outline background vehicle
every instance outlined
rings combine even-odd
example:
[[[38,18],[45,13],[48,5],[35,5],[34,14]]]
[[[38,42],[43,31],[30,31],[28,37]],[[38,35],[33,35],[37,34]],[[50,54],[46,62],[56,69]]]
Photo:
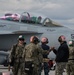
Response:
[[[8,66],[8,60],[9,52],[1,51],[0,52],[0,65]]]

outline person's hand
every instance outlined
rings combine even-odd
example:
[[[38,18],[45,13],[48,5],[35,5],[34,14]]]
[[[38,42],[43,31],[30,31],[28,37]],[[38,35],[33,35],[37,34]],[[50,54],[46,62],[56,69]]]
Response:
[[[55,48],[56,47],[50,47],[50,49],[52,52]]]
[[[10,71],[10,65],[8,65],[8,71]]]

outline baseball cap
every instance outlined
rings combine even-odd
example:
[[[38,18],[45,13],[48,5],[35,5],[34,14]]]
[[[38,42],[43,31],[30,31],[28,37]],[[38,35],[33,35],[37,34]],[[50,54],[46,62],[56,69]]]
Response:
[[[23,35],[19,35],[18,40],[25,40]]]

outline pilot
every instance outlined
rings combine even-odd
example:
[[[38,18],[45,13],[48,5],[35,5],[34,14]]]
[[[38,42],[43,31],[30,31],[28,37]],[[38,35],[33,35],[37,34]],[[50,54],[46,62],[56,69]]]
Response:
[[[37,36],[31,36],[30,41],[31,42],[27,45],[26,45],[23,53],[23,57],[25,61],[25,69],[28,68],[29,68],[29,70],[25,70],[25,72],[29,75],[39,75],[40,72],[39,71],[40,65],[43,61],[42,50],[41,52],[42,49],[38,44],[40,41]]]
[[[60,35],[62,36],[59,36],[58,40],[60,44],[59,48],[57,49],[59,50],[53,49],[52,48],[53,52],[56,54],[56,58],[55,61],[56,59],[56,64],[55,75],[63,75],[64,68],[65,68],[68,61],[69,53],[69,49],[66,41],[66,37],[64,35]]]
[[[50,69],[49,67],[49,63],[48,65],[49,60],[48,56],[49,52],[48,54],[43,54],[44,66],[44,74],[46,75],[50,75],[48,74]],[[47,45],[48,43],[49,42],[47,37],[43,37],[41,40],[41,44],[42,42],[41,46],[44,51],[50,51],[50,46]]]
[[[74,75],[74,40],[70,40],[68,44],[69,46],[69,57],[66,69],[67,71],[67,75]]]
[[[23,69],[22,67],[24,66],[22,66],[23,64],[22,56],[24,48],[26,44],[25,40],[23,35],[21,35],[18,37],[18,41],[17,44],[13,45],[11,49],[11,51],[9,56],[10,60],[9,58],[10,66],[11,64],[12,68],[13,75],[22,75],[23,71],[22,73]]]

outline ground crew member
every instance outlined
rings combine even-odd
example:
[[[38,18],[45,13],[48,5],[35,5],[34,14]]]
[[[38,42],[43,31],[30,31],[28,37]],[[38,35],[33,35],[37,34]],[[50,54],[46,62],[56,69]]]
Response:
[[[44,74],[46,75],[50,75],[48,74],[50,69],[49,66],[48,62],[49,60],[48,56],[49,52],[48,54],[43,54],[44,64]],[[50,51],[50,47],[47,45],[49,41],[48,42],[48,38],[44,37],[41,39],[41,44],[42,42],[41,46],[43,50]]]
[[[26,67],[29,67],[29,72],[27,72],[28,75],[40,75],[40,68],[43,62],[43,56],[42,55],[43,52],[42,51],[44,50],[41,48],[41,46],[38,44],[40,42],[39,39],[36,36],[33,36],[30,38],[30,44],[26,45],[25,49],[24,49],[23,57],[25,59],[25,69]],[[29,66],[26,66],[26,65],[29,65]],[[46,54],[47,52],[45,52]],[[30,63],[28,64],[28,63]],[[31,65],[30,65],[31,64]],[[30,67],[29,67],[30,66]],[[26,72],[26,71],[25,72]]]
[[[60,45],[58,49],[59,50],[55,50],[55,48],[53,51],[56,55],[56,64],[55,75],[63,75],[64,68],[65,68],[68,61],[69,53],[69,49],[67,44],[66,39],[64,35],[61,35],[58,39],[59,43],[60,41]]]
[[[23,71],[22,73],[23,70],[22,65],[23,61],[22,58],[23,50],[25,46],[26,43],[25,42],[24,36],[22,35],[20,35],[18,39],[18,43],[12,46],[11,51],[9,57],[9,61],[11,66],[12,64],[12,69],[13,75],[22,75]]]
[[[67,71],[67,75],[74,75],[74,40],[70,40],[69,43],[69,57],[66,69]]]

